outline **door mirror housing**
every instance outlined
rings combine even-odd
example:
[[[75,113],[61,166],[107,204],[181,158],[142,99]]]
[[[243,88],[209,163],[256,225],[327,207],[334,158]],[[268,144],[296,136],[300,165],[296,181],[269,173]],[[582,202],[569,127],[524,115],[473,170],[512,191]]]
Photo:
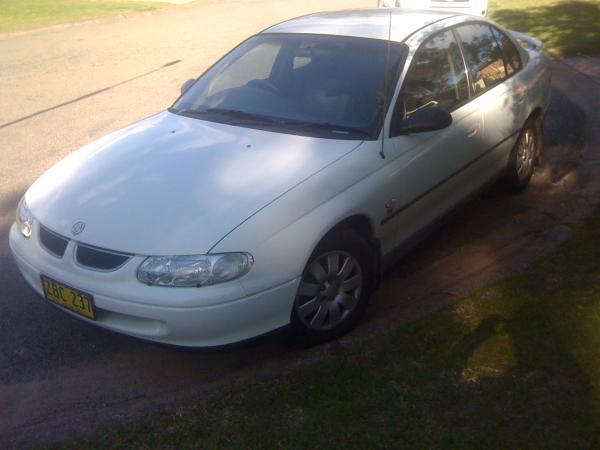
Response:
[[[417,110],[407,118],[398,123],[393,134],[394,136],[411,134],[434,131],[444,129],[450,126],[453,120],[451,115],[448,111],[435,107],[429,106]]]
[[[196,80],[194,79],[188,79],[188,80],[184,82],[181,86],[180,90],[181,94],[183,94],[194,84]]]

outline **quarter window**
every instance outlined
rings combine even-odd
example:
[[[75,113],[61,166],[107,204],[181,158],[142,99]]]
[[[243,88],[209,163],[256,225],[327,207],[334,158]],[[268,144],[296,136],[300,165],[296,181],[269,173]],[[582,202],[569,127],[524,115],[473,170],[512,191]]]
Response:
[[[457,43],[452,32],[448,30],[437,34],[424,43],[419,49],[405,78],[402,93],[402,98],[404,102],[405,115],[408,116],[421,108],[430,106],[442,108],[450,111],[469,98],[468,83],[464,63]]]
[[[507,71],[505,66],[501,47],[498,44],[489,26],[485,24],[472,24],[457,28],[463,50],[470,73],[474,92],[476,94],[480,93],[495,86],[503,81],[507,76]]]
[[[522,67],[522,63],[520,55],[514,43],[502,32],[495,27],[491,27],[493,33],[497,41],[502,48],[504,57],[506,71],[508,76],[512,75],[514,73],[519,71]]]

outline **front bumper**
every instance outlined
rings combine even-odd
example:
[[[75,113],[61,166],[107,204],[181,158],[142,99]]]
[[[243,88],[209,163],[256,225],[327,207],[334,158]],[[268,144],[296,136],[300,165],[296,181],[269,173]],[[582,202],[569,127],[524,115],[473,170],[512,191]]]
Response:
[[[40,273],[93,295],[97,313],[97,321],[90,320],[62,308],[56,307],[86,322],[117,332],[140,338],[167,344],[191,347],[206,347],[226,345],[264,334],[287,325],[289,321],[299,279],[290,280],[253,295],[246,295],[240,283],[236,281],[198,288],[171,288],[144,285],[137,280],[135,274],[143,257],[135,257],[122,267],[112,272],[98,272],[80,267],[71,259],[72,249],[68,246],[63,258],[57,258],[46,251],[38,241],[38,225],[34,224],[33,235],[28,239],[23,238],[13,224],[10,231],[9,242],[14,259],[25,280],[39,295],[43,296]]]

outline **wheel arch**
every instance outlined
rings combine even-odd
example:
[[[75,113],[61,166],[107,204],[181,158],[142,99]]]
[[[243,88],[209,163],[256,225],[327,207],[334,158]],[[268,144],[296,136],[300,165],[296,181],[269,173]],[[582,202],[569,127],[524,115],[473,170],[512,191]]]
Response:
[[[332,233],[336,233],[342,230],[349,230],[353,231],[366,241],[373,250],[377,284],[379,284],[381,276],[381,247],[379,239],[375,236],[375,227],[373,221],[365,214],[354,214],[339,221],[324,234],[319,241],[320,242]]]
[[[542,161],[544,144],[544,110],[542,107],[538,106],[530,113],[527,120],[530,121],[534,121],[536,127],[537,137],[539,141],[538,150],[536,157],[536,164],[538,164]]]
[[[528,118],[529,119],[538,119],[542,117],[543,117],[543,108],[539,106],[535,108],[534,108],[530,114]]]

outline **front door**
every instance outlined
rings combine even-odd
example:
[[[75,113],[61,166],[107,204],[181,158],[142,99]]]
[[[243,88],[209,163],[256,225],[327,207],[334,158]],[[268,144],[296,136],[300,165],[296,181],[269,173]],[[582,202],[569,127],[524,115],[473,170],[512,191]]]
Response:
[[[469,84],[464,61],[453,30],[444,30],[428,38],[417,51],[406,74],[394,111],[393,123],[398,123],[420,109],[429,107],[442,108],[452,113],[453,125],[443,130],[406,135],[399,132],[384,139],[384,154],[392,159],[393,170],[389,180],[390,194],[388,214],[383,223],[394,220],[397,231],[396,244],[401,244],[441,216],[483,183],[489,175],[478,171],[478,162],[485,148],[482,112],[471,105]]]

